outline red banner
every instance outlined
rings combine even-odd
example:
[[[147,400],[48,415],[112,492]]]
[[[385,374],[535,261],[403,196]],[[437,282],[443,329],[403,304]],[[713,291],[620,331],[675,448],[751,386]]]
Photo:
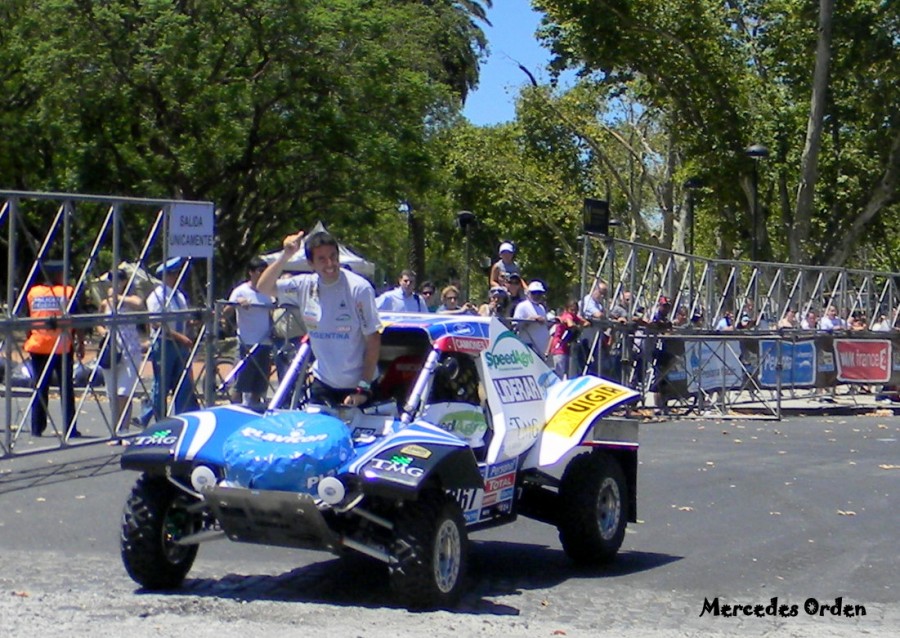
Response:
[[[887,340],[866,340],[834,339],[834,349],[837,361],[837,377],[839,381],[848,382],[879,383],[886,383],[890,380],[892,369],[892,342]]]

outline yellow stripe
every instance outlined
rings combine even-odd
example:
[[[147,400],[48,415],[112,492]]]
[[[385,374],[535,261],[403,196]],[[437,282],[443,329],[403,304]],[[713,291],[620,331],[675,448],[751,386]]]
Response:
[[[616,402],[628,394],[628,390],[604,384],[590,388],[565,404],[549,420],[545,430],[566,438],[571,437],[599,408],[603,408]]]

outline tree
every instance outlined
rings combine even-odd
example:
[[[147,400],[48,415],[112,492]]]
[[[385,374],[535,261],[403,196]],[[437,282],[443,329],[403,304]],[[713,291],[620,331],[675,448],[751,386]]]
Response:
[[[433,46],[438,39],[456,50],[481,51],[482,38],[472,22],[479,15],[387,0],[186,0],[172,3],[77,0],[40,0],[4,4],[0,82],[0,117],[5,139],[14,140],[15,157],[0,160],[5,182],[20,188],[211,200],[217,204],[217,241],[229,250],[223,279],[238,271],[246,258],[278,243],[282,235],[322,218],[347,239],[361,247],[378,246],[378,234],[370,231],[387,215],[396,216],[395,198],[424,190],[432,178],[428,138],[458,107],[462,88],[473,83],[473,58],[461,60],[448,73],[446,57]],[[469,20],[467,29],[459,29],[461,16]]]
[[[720,255],[729,240],[747,245],[756,232],[764,235],[762,256],[805,262],[843,264],[870,222],[897,210],[897,136],[900,131],[896,105],[900,96],[900,66],[897,53],[900,19],[896,4],[864,0],[842,3],[820,2],[818,14],[805,2],[790,0],[723,4],[706,0],[603,0],[589,5],[571,0],[541,0],[535,4],[546,13],[542,34],[555,53],[554,68],[576,67],[614,93],[628,92],[643,104],[663,111],[679,163],[702,172],[719,212]],[[760,141],[772,147],[772,156],[761,168],[765,182],[776,186],[762,188],[764,227],[754,228],[751,216],[734,212],[750,209],[752,165],[742,149]]]

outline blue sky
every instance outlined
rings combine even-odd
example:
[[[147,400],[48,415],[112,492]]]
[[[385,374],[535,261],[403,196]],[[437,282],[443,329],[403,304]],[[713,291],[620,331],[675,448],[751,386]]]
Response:
[[[539,25],[541,14],[533,10],[529,0],[494,0],[493,7],[487,11],[493,27],[483,27],[489,41],[490,53],[486,62],[482,65],[479,88],[468,96],[463,113],[474,125],[490,125],[512,120],[515,115],[514,100],[520,88],[528,83],[528,78],[518,67],[519,62],[530,70],[539,82],[545,82],[550,79],[545,67],[550,57],[549,51],[540,46],[534,34]]]

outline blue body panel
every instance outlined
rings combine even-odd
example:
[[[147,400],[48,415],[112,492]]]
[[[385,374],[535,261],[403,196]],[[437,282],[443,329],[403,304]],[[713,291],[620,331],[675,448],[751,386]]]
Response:
[[[471,337],[488,339],[490,334],[490,318],[470,315],[460,315],[381,313],[380,316],[384,323],[389,324],[392,331],[398,329],[420,330],[426,332],[432,343],[445,336],[462,337]]]

